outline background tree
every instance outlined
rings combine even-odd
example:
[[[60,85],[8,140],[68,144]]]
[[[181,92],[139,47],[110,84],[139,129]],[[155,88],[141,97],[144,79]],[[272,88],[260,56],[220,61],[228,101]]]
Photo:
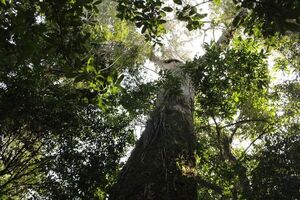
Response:
[[[32,196],[36,198],[65,199],[79,198],[90,199],[98,197],[105,198],[105,192],[108,188],[119,166],[119,160],[125,151],[125,147],[133,141],[132,129],[129,125],[133,117],[127,115],[118,103],[122,96],[116,94],[123,89],[120,85],[122,78],[121,74],[130,67],[130,73],[134,73],[136,64],[143,61],[147,47],[140,48],[137,44],[141,40],[130,25],[105,12],[106,17],[99,15],[97,6],[101,2],[85,1],[14,1],[16,2],[1,2],[1,84],[0,95],[1,159],[0,166],[1,171],[0,184],[1,198],[26,198]],[[108,1],[101,5],[112,10],[114,5]],[[135,38],[136,43],[130,38]]]

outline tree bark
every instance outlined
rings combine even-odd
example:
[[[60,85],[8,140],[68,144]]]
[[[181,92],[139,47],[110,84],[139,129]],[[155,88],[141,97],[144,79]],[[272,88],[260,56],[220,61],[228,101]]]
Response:
[[[157,106],[148,120],[146,128],[122,171],[117,182],[112,190],[110,197],[111,200],[196,200],[197,196],[195,159],[194,154],[196,139],[193,129],[192,107],[193,95],[191,83],[179,68],[176,67],[171,70],[173,75],[181,78],[177,86],[170,88],[164,88],[159,97]]]

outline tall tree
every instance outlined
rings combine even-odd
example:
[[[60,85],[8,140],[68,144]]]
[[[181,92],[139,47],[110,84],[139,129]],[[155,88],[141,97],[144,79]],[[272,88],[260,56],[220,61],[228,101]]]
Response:
[[[109,198],[118,200],[133,199],[196,199],[197,193],[195,178],[195,159],[194,155],[196,140],[193,129],[193,91],[191,83],[188,78],[179,67],[182,63],[176,60],[170,60],[162,61],[155,59],[163,68],[168,69],[167,73],[171,77],[171,82],[167,82],[162,88],[158,98],[156,107],[147,123],[146,129],[143,133],[119,177],[118,182],[115,186]]]
[[[244,20],[254,17],[242,5],[237,7],[237,14],[232,18],[227,29],[216,44],[212,45],[212,50],[207,49],[207,53],[190,65],[199,70],[191,70],[197,96],[199,95],[199,105],[202,115],[202,122],[208,122],[213,121],[214,127],[209,124],[206,128],[215,129],[210,131],[212,142],[207,148],[216,148],[210,156],[202,146],[200,154],[205,158],[199,156],[201,160],[211,156],[216,156],[213,160],[208,159],[210,163],[208,167],[205,162],[200,162],[200,179],[194,169],[194,155],[188,156],[180,156],[186,152],[190,152],[194,147],[184,145],[194,143],[195,136],[177,139],[177,129],[189,134],[191,129],[181,119],[188,119],[190,114],[184,110],[184,104],[174,103],[177,99],[181,99],[191,86],[185,88],[179,92],[163,89],[165,99],[158,98],[157,108],[152,115],[143,134],[122,172],[114,189],[111,194],[111,199],[196,199],[194,184],[198,181],[199,185],[218,194],[212,198],[252,199],[255,193],[248,174],[252,164],[245,161],[245,154],[250,147],[264,135],[272,132],[275,121],[274,110],[268,103],[268,94],[269,82],[265,51],[256,47],[254,41],[243,42],[241,38],[235,37],[240,46],[236,46],[232,40],[235,33],[239,31],[242,25],[249,25]],[[244,153],[233,152],[232,147],[234,139],[239,137],[250,138],[256,137],[245,150]],[[177,18],[192,22],[188,15],[192,13],[193,6],[185,5],[182,11],[176,12]],[[177,183],[178,177],[186,176],[192,180],[188,189],[183,183],[182,190],[178,189]],[[266,28],[270,29],[281,34],[287,33],[268,26],[268,20],[263,26],[262,34],[266,37],[272,34]],[[168,89],[182,85],[182,79],[189,80],[188,76],[180,75],[181,81],[171,82],[172,86],[168,85]],[[169,110],[170,115],[164,113],[161,107],[172,110],[179,110],[183,113],[178,116],[174,115]],[[129,15],[125,15],[125,18],[139,21],[140,17],[134,18],[135,14],[139,17],[139,12],[134,12]],[[261,14],[259,19],[262,20],[269,12],[265,9],[260,10]],[[191,165],[184,166],[186,162],[180,162],[181,157],[189,158]],[[182,153],[176,154],[172,153],[179,145]],[[170,124],[169,122],[173,117],[177,118],[176,123]],[[150,148],[146,145],[149,138],[153,142]],[[172,101],[168,99],[168,91],[172,92]],[[193,171],[192,176],[186,174],[186,169]],[[145,9],[140,4],[132,9]],[[174,136],[165,143],[165,138],[169,135]],[[208,180],[202,176],[210,172],[208,179],[216,180]],[[161,1],[151,3],[156,3],[159,11]],[[169,179],[173,180],[173,187],[170,188]],[[173,1],[178,5],[182,5],[182,1]],[[250,25],[254,28],[257,24],[252,21]],[[166,149],[167,155],[161,153],[162,149]],[[169,147],[173,140],[176,141],[173,147]],[[143,31],[147,30],[147,26],[143,24]],[[210,169],[215,165],[221,169]],[[164,62],[172,64],[172,60],[168,60]],[[164,161],[165,157],[174,161]],[[217,159],[222,160],[219,166]],[[174,165],[177,173],[173,173]],[[166,130],[163,135],[161,129]],[[220,47],[225,43],[225,48]],[[247,33],[253,34],[253,30]],[[179,70],[178,67],[171,70]],[[290,5],[294,8],[296,4]],[[258,5],[252,8],[257,9]],[[188,10],[188,14],[183,14]],[[166,123],[167,128],[163,128]],[[250,128],[252,123],[254,127]],[[160,159],[159,155],[163,155]],[[219,179],[223,176],[223,180]]]
[[[299,130],[299,16],[297,12],[299,5],[298,1],[264,0],[224,1],[220,0],[206,1],[119,0],[111,1],[76,0],[50,1],[19,0],[12,1],[0,0],[0,184],[0,199],[7,199],[198,199],[273,199],[277,197],[284,199],[299,198],[299,173],[298,160],[299,138],[296,134]],[[148,40],[154,45],[163,45],[168,21],[184,22],[188,31],[218,27],[226,27],[218,41],[205,45],[205,54],[190,61],[179,61],[173,58],[163,59],[148,55],[150,51]],[[133,126],[138,117],[146,114],[153,109],[143,133],[130,157],[117,178],[117,173],[121,167],[119,161],[126,149],[133,141]],[[148,67],[143,65],[147,56],[161,68],[160,80],[153,83],[143,83],[145,78],[140,72]],[[293,71],[289,81],[272,82],[268,54],[275,51],[274,67],[281,73]],[[215,14],[202,12],[201,5],[214,5]],[[138,32],[145,36],[145,41]]]

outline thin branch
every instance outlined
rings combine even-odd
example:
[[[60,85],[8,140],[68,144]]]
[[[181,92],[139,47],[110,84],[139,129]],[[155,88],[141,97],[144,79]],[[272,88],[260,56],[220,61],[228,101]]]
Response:
[[[221,157],[224,159],[223,155],[222,157],[223,153],[223,149],[221,139],[222,139],[221,136],[221,130],[213,114],[212,116],[211,116],[213,120],[216,127],[217,136],[217,140],[220,153]]]
[[[221,136],[221,131],[220,133],[221,127],[219,127],[218,123],[217,123],[215,118],[213,115],[211,116],[214,122],[216,129],[218,138],[219,137]]]
[[[237,14],[232,21],[230,27],[224,32],[223,33],[217,42],[216,41],[217,46],[222,46],[220,45],[228,44],[233,36],[234,31],[237,29],[240,23],[240,22],[245,16],[247,12],[247,10],[243,8],[237,13]]]
[[[199,128],[195,127],[198,129],[200,129],[211,128],[212,124],[208,124],[208,125],[197,127]]]
[[[16,135],[13,137],[9,136],[9,137],[6,142],[2,145],[1,146],[1,157],[3,157],[6,150],[10,145],[11,143],[15,141],[15,140],[18,136],[18,134],[14,134]]]
[[[246,120],[243,120],[239,121],[229,124],[228,124],[224,126],[219,127],[221,126],[218,127],[221,129],[225,128],[239,124],[241,124],[249,122],[267,122],[267,120],[265,119],[250,119]],[[207,124],[209,125],[201,126],[200,125],[199,129],[202,129],[211,127],[213,124]],[[216,122],[213,123],[216,124]]]
[[[241,120],[235,123],[227,125],[227,127],[230,126],[235,125],[235,127],[232,132],[229,139],[230,139],[230,142],[232,142],[233,138],[237,131],[240,127],[242,124],[250,122],[267,122],[267,120],[265,119],[251,119],[249,120]]]
[[[208,3],[212,2],[212,0],[206,0],[208,1],[204,1],[193,6],[195,6],[195,7]]]
[[[156,71],[149,68],[143,65],[142,67],[157,74],[159,75],[160,74],[156,72]]]
[[[107,67],[100,70],[99,71],[101,72],[106,70],[110,68],[115,64],[116,64],[116,62],[125,54],[121,54],[119,57],[114,60],[114,62]]]
[[[16,174],[11,178],[1,185],[0,184],[0,188],[3,188],[12,182],[21,178],[30,174],[31,174],[41,166],[39,165],[38,165],[26,173],[20,174],[21,173]]]
[[[0,186],[0,194],[1,192],[1,191],[4,187],[13,182],[16,180],[21,179],[21,178],[31,174],[33,173],[40,168],[41,168],[42,165],[44,165],[50,161],[50,160],[45,159],[47,160],[45,160],[40,162],[35,162],[31,163],[24,167],[11,177],[4,183],[1,185]],[[23,173],[21,173],[25,168],[29,168],[29,167],[33,166],[36,165],[35,167],[28,171]],[[30,177],[27,179],[29,179],[34,177]],[[26,183],[26,181],[23,182]]]
[[[246,123],[251,122],[267,122],[267,120],[265,119],[244,119],[246,120],[242,120],[229,124],[226,125],[219,128],[224,128],[232,126]]]
[[[242,157],[241,158],[244,156],[252,145],[265,134],[268,132],[266,131],[263,132],[256,138],[252,141],[244,151],[242,154]]]

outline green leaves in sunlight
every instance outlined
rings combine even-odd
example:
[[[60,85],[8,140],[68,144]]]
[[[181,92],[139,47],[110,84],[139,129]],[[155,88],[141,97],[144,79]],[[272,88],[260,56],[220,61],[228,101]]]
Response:
[[[196,95],[195,102],[195,127],[198,139],[197,155],[198,169],[201,187],[198,191],[200,196],[204,196],[208,199],[270,199],[274,198],[291,199],[299,197],[297,190],[300,178],[297,174],[298,165],[296,152],[299,147],[299,138],[297,134],[299,130],[299,94],[299,80],[295,54],[295,49],[281,46],[290,44],[294,45],[298,39],[292,37],[288,39],[284,37],[279,40],[284,42],[276,45],[280,46],[280,52],[289,52],[276,57],[273,67],[277,73],[292,74],[291,80],[281,80],[273,82],[271,68],[268,64],[270,57],[262,43],[248,36],[235,36],[228,47],[219,47],[214,43],[205,46],[206,54],[188,63],[184,68],[190,75],[193,81]],[[286,185],[296,185],[289,187],[285,188]],[[272,192],[268,192],[271,188]]]
[[[150,40],[157,44],[161,44],[160,37],[166,33],[165,24],[167,23],[168,19],[167,13],[174,13],[178,20],[186,22],[187,24],[186,26],[188,30],[193,30],[201,28],[203,25],[202,19],[206,17],[206,13],[198,13],[196,6],[191,6],[191,5],[180,0],[175,0],[169,4],[165,3],[164,1],[158,0],[153,1],[151,0],[144,1],[118,1],[118,18],[125,19],[131,21],[135,23],[137,27],[141,29],[141,33],[144,34],[147,40]]]
[[[269,82],[268,68],[264,52],[259,50],[252,45],[253,41],[251,39],[243,41],[238,39],[238,44],[234,44],[233,48],[222,49],[213,44],[209,46],[207,44],[206,49],[207,53],[202,57],[195,59],[186,66],[191,75],[196,89],[203,114],[208,115],[214,114],[215,116],[231,117],[236,113],[237,109],[242,109],[242,105],[251,102],[247,101],[254,96],[260,97],[267,91]]]
[[[232,41],[231,45],[227,47],[220,47],[213,43],[205,46],[206,52],[204,55],[186,64],[184,68],[190,75],[193,81],[196,96],[195,101],[195,127],[199,144],[197,149],[198,161],[198,173],[203,187],[198,190],[200,196],[205,196],[209,199],[229,199],[235,196],[239,199],[252,199],[256,192],[252,190],[251,181],[253,180],[248,176],[261,160],[252,158],[249,154],[249,149],[256,148],[254,144],[258,141],[264,143],[265,136],[273,132],[278,121],[276,114],[276,108],[272,102],[274,101],[270,92],[270,78],[266,51],[255,40],[248,38],[235,37]],[[261,149],[257,147],[257,152]]]

